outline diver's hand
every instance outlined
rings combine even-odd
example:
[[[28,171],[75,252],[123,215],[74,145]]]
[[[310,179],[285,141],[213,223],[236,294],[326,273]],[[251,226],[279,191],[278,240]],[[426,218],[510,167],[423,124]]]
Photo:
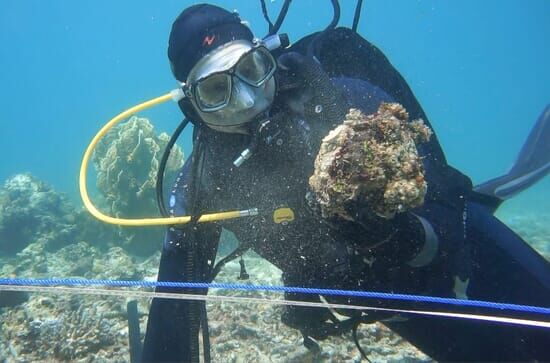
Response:
[[[343,119],[347,111],[347,107],[345,99],[341,93],[334,85],[331,81],[328,75],[322,68],[320,64],[311,57],[304,56],[297,52],[289,52],[280,56],[277,60],[281,75],[281,88],[284,92],[286,86],[295,89],[299,92],[293,99],[300,99],[303,114],[306,120],[319,120],[327,124],[331,128],[340,123]]]

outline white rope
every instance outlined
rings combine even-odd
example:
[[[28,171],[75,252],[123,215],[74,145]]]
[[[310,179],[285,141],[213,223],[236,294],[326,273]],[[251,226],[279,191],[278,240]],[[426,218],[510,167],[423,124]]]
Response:
[[[174,293],[168,293],[149,291],[139,291],[116,289],[107,289],[93,288],[33,286],[0,285],[0,290],[32,292],[58,294],[79,294],[141,298],[161,298],[187,300],[195,300],[217,302],[247,303],[298,306],[338,309],[384,311],[390,312],[456,318],[486,321],[511,324],[546,328],[550,328],[550,322],[536,320],[463,313],[443,312],[424,310],[411,310],[352,305],[327,303],[321,302],[311,302],[280,299],[260,298],[229,296]]]

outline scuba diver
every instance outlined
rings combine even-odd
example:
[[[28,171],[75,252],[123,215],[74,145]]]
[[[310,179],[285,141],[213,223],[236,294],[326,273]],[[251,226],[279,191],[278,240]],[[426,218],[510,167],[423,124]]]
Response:
[[[260,41],[236,14],[213,5],[201,4],[186,8],[173,23],[169,39],[168,55],[174,77],[183,84],[184,97],[178,102],[183,113],[193,124],[193,150],[169,192],[167,207],[160,205],[169,216],[194,215],[192,223],[168,227],[164,242],[158,276],[158,281],[211,282],[225,263],[251,249],[283,271],[284,286],[393,292],[541,306],[550,306],[550,270],[548,262],[492,214],[502,201],[544,177],[550,168],[548,144],[550,108],[541,116],[510,173],[474,188],[469,178],[449,165],[435,136],[418,147],[425,167],[428,190],[423,206],[388,219],[365,217],[358,212],[355,220],[323,220],[310,199],[308,182],[322,138],[341,121],[350,107],[362,110],[366,115],[375,112],[383,101],[403,104],[412,119],[422,119],[429,125],[427,117],[403,78],[380,50],[357,34],[356,30],[337,26],[339,8],[334,0],[335,16],[330,26],[289,46],[285,36],[276,34],[291,1],[286,1],[275,25],[270,23],[270,35]],[[316,340],[356,330],[360,323],[382,322],[435,360],[550,360],[547,329],[497,323],[379,312],[337,311],[348,318],[340,321],[329,309],[287,306],[281,318],[285,324],[301,331],[306,347],[316,349]],[[210,361],[207,316],[204,302],[155,298],[151,306],[141,360],[199,362],[199,336],[202,332],[204,361]],[[250,208],[271,212],[249,217],[208,223],[196,223],[200,215],[214,211]],[[361,305],[367,298],[286,293],[286,299]],[[239,242],[238,248],[214,266],[222,227],[234,233]],[[177,289],[181,293],[207,294],[207,289]],[[286,210],[284,222],[274,217],[273,210]],[[408,307],[404,302],[386,302],[379,306]],[[479,312],[483,309],[456,306],[457,311]],[[172,288],[156,287],[158,292],[175,292]]]

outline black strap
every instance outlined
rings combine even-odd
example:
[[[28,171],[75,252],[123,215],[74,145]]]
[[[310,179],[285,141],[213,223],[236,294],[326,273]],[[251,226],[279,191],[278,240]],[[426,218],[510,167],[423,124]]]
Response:
[[[363,0],[358,0],[356,6],[353,22],[352,29],[355,32],[357,32],[357,29],[361,13]]]
[[[212,272],[211,276],[211,280],[213,280],[218,274],[223,266],[229,262],[243,255],[250,247],[249,245],[245,244],[241,244],[234,250],[229,254],[218,262],[215,266]]]
[[[275,23],[270,29],[268,35],[268,36],[273,35],[278,32],[285,18],[288,11],[288,9],[292,0],[285,0],[285,1]]]
[[[210,343],[210,339],[207,314],[206,305],[203,301],[200,306],[201,324],[203,339],[203,355],[205,363],[210,363],[211,361]]]
[[[270,19],[268,14],[266,5],[265,0],[261,0],[261,5],[262,11],[264,18],[267,22],[269,26],[268,31],[271,35],[271,32],[273,28],[273,24]]]
[[[321,353],[321,349],[319,345],[314,339],[307,335],[302,332],[303,340],[303,345],[310,351],[315,354]]]

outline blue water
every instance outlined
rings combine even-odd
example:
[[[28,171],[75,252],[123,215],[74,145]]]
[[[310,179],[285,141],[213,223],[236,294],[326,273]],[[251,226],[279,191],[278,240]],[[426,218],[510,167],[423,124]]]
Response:
[[[77,199],[77,174],[82,154],[93,134],[111,117],[130,106],[166,92],[175,87],[166,56],[167,38],[173,19],[193,1],[119,1],[3,0],[0,4],[0,123],[0,183],[12,174],[28,171]],[[366,1],[359,27],[359,32],[382,49],[407,80],[426,111],[452,164],[468,174],[476,183],[504,172],[512,163],[531,126],[550,98],[550,46],[550,2],[543,0],[519,1]],[[331,9],[329,0],[294,0],[283,29],[294,40],[305,34],[322,29],[330,21]],[[550,182],[548,178],[507,206],[521,211],[544,212],[550,210]],[[261,16],[259,1],[242,0],[213,2],[239,11],[259,37],[266,33],[266,25]],[[170,103],[147,113],[158,129],[171,132],[182,117],[176,106]],[[354,1],[344,0],[340,25],[350,26],[353,15]],[[273,18],[283,1],[267,1]],[[182,144],[189,154],[188,133]]]

